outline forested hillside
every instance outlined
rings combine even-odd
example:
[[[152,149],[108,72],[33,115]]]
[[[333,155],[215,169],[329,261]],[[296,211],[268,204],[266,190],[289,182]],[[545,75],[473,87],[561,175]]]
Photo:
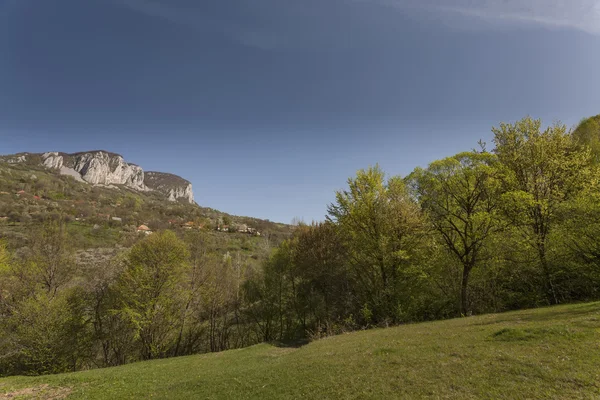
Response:
[[[151,243],[163,235],[176,243],[183,243],[181,263],[187,274],[192,263],[202,264],[202,272],[194,272],[194,304],[188,304],[189,314],[202,307],[192,339],[170,354],[186,354],[219,350],[251,344],[257,340],[232,329],[238,320],[229,315],[238,307],[237,290],[233,291],[247,275],[259,270],[271,249],[290,235],[290,226],[249,217],[240,217],[181,201],[170,201],[160,192],[141,192],[122,185],[94,186],[35,163],[18,163],[0,162],[0,375],[18,373],[35,374],[113,365],[140,359],[137,351],[131,352],[105,336],[112,330],[124,334],[118,340],[136,347],[136,321],[123,317],[129,311],[114,294],[123,289],[116,286],[132,255],[145,239]],[[164,265],[167,273],[174,264]],[[188,285],[180,290],[193,290]],[[165,354],[161,349],[153,354]]]
[[[90,187],[63,176],[50,178],[46,170],[31,171],[17,165],[2,166],[8,221],[1,231],[6,244],[0,248],[0,375],[53,373],[119,365],[136,361],[223,350],[263,342],[295,343],[360,329],[600,299],[600,180],[597,118],[584,121],[574,133],[559,123],[544,128],[541,121],[528,118],[493,128],[493,144],[436,160],[404,177],[387,175],[376,165],[357,172],[329,206],[327,221],[298,225],[290,236],[285,226],[229,216],[185,204],[159,202],[150,195]],[[93,248],[120,250],[99,256],[77,250]],[[261,237],[232,228],[243,224],[262,231]],[[153,234],[140,233],[135,225],[147,223]]]

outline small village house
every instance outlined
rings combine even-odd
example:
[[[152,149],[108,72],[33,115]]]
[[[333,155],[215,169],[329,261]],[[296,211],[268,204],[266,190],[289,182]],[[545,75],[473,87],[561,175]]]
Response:
[[[148,226],[146,225],[141,225],[137,228],[137,232],[139,233],[143,233],[147,235],[151,234],[152,232]]]

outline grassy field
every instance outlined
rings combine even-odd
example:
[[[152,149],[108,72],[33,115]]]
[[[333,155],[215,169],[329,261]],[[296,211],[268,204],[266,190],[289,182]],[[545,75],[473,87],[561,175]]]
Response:
[[[299,348],[277,347],[265,344],[244,349],[212,354],[146,362],[114,368],[43,377],[16,377],[0,379],[0,398],[89,399],[160,398],[187,399],[246,399],[295,398],[334,399],[429,398],[452,399],[583,399],[600,398],[600,303],[589,303],[402,326],[394,328],[365,331],[320,340]]]

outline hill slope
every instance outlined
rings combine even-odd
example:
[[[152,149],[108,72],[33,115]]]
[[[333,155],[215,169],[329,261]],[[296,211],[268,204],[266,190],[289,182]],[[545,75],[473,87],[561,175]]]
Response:
[[[394,328],[365,331],[321,340],[297,349],[260,345],[240,350],[140,363],[108,369],[34,378],[22,377],[0,379],[0,396],[33,395],[42,398],[104,399],[127,398],[169,398],[186,399],[209,398],[435,398],[473,399],[566,398],[598,398],[600,394],[600,303],[589,303],[411,325]]]
[[[19,156],[0,156],[0,239],[4,239],[11,247],[16,248],[24,244],[23,232],[28,226],[38,224],[50,217],[60,215],[68,217],[69,224],[78,225],[74,229],[87,231],[85,235],[77,235],[83,240],[95,225],[103,228],[95,233],[104,232],[113,239],[80,243],[75,243],[76,247],[113,246],[127,241],[122,234],[130,232],[135,236],[135,229],[143,223],[153,229],[176,229],[185,223],[191,221],[207,230],[214,230],[222,220],[234,226],[243,224],[266,235],[277,236],[271,238],[275,244],[288,235],[291,230],[289,226],[255,218],[235,216],[181,200],[183,198],[194,198],[188,182],[176,175],[148,171],[146,185],[157,190],[137,190],[127,185],[94,185],[84,181],[80,175],[69,175],[40,163],[41,156],[29,153]],[[68,159],[63,157],[60,162],[64,163]],[[25,157],[24,161],[18,157]]]

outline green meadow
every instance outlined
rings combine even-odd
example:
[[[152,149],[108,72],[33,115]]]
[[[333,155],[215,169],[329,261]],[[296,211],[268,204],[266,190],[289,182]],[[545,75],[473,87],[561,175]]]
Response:
[[[238,350],[136,363],[118,367],[49,376],[31,377],[13,377],[0,379],[0,398],[87,399],[167,398],[176,399],[370,399],[393,398],[472,399],[591,399],[600,397],[600,303],[587,303],[471,317],[364,331],[322,339],[297,348],[264,344]]]

